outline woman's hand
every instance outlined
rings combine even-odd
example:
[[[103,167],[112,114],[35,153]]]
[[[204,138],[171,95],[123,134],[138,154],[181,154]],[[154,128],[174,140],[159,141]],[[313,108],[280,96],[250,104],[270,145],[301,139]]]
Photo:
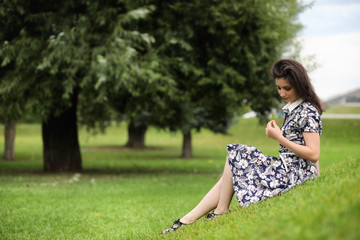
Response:
[[[283,137],[281,129],[278,126],[275,121],[276,120],[272,120],[268,122],[266,127],[265,130],[266,134],[268,137],[278,141]]]
[[[283,136],[280,128],[279,128],[274,120],[268,122],[265,129],[267,137],[274,139],[300,157],[311,161],[315,163],[318,161],[320,154],[320,137],[319,133],[313,132],[306,132],[302,133],[305,141],[305,145],[300,145],[288,140]]]

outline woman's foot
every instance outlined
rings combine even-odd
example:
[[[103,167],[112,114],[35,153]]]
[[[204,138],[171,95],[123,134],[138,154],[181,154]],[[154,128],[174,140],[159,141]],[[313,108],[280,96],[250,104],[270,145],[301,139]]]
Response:
[[[185,225],[189,225],[188,224],[182,223],[179,218],[178,220],[174,221],[174,223],[171,227],[167,229],[162,231],[161,234],[166,234],[172,231],[174,231]]]

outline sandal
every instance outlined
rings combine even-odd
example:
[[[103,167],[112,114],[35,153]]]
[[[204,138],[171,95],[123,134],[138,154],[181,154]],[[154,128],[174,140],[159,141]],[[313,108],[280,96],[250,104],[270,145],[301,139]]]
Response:
[[[212,220],[216,218],[221,216],[226,215],[231,212],[230,209],[227,213],[223,214],[215,214],[215,213],[213,210],[211,213],[207,214],[206,219],[208,220]]]
[[[168,232],[174,231],[180,228],[185,225],[189,225],[188,224],[182,223],[179,218],[178,220],[174,221],[174,223],[171,227],[167,229],[162,231],[161,233],[162,235],[165,234],[170,233]]]

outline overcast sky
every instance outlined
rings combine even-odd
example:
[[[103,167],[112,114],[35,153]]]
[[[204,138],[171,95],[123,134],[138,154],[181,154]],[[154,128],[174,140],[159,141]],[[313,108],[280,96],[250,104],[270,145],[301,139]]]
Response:
[[[300,16],[299,20],[305,27],[299,35],[303,48],[301,56],[304,57],[311,55],[315,55],[315,60],[319,65],[317,69],[309,73],[316,91],[322,100],[326,100],[332,97],[360,88],[360,0],[316,0],[311,8],[305,10]],[[310,2],[309,0],[303,2]]]

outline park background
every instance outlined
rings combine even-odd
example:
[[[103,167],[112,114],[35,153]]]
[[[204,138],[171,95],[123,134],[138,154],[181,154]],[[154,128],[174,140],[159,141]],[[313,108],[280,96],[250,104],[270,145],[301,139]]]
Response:
[[[3,2],[0,9],[2,26],[1,35],[1,121],[4,125],[3,138],[0,143],[6,160],[0,160],[1,181],[0,194],[1,218],[0,237],[6,239],[159,239],[159,232],[193,207],[219,178],[224,164],[226,144],[240,142],[257,146],[266,154],[277,155],[278,144],[265,137],[263,123],[270,118],[282,121],[278,116],[281,104],[267,70],[276,59],[286,56],[304,60],[311,71],[317,63],[308,58],[300,58],[301,47],[296,38],[302,28],[296,16],[310,7],[296,1],[258,2],[249,1],[207,2],[198,0],[191,3],[150,1],[60,1],[55,4],[39,1],[30,2],[24,1]],[[240,209],[235,199],[232,205],[233,214],[212,222],[201,221],[165,238],[186,239],[230,239],[239,238],[262,239],[357,239],[359,218],[359,119],[330,119],[324,118],[321,159],[322,176],[286,194],[245,209]],[[327,112],[347,114],[360,112],[358,107],[328,106]],[[259,118],[243,119],[242,114],[252,109]]]

